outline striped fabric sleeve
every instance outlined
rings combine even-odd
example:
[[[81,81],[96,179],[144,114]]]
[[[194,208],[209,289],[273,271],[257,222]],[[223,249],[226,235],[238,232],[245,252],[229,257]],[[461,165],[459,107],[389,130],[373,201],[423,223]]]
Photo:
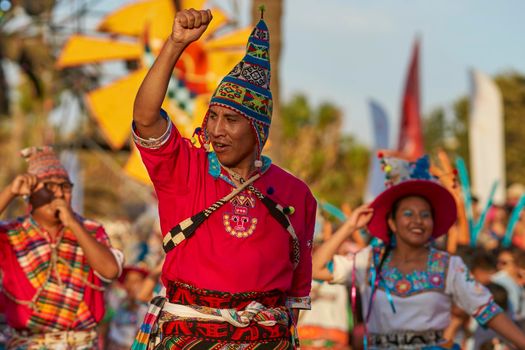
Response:
[[[123,269],[124,260],[124,256],[122,252],[116,248],[110,247],[110,250],[114,257],[118,265],[118,274],[116,278],[120,277],[122,273]],[[94,274],[102,281],[106,283],[110,283],[114,280],[108,279],[102,276],[96,271],[94,271]]]
[[[111,246],[110,240],[103,226],[97,223],[87,219],[84,223],[86,225],[97,225],[95,236],[96,240],[109,248],[117,263],[118,267],[118,272],[117,279],[122,274],[124,262],[124,254],[120,250],[115,248]],[[95,276],[99,278],[102,282],[107,283],[111,283],[113,280],[106,278],[102,276],[96,271],[94,271]]]
[[[473,316],[476,320],[481,326],[486,326],[489,321],[498,314],[502,312],[503,312],[502,308],[498,306],[492,298],[491,299],[487,304],[486,304],[480,307],[473,315]]]

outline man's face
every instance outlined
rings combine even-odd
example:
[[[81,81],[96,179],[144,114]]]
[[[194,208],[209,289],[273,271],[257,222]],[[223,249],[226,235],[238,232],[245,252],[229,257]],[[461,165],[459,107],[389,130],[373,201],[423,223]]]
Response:
[[[257,141],[253,129],[249,120],[241,115],[227,108],[218,106],[211,106],[209,112],[206,126],[206,130],[214,150],[220,162],[225,166],[231,168],[250,168],[256,157],[256,145]]]
[[[513,255],[509,252],[507,251],[503,251],[498,255],[497,260],[497,267],[498,271],[501,270],[508,270],[506,271],[511,272],[515,271],[516,267]]]
[[[145,277],[140,273],[136,271],[129,271],[126,275],[123,285],[128,295],[131,299],[135,299],[144,281]]]
[[[35,190],[30,197],[30,202],[33,209],[33,213],[46,217],[49,219],[57,218],[56,212],[52,210],[49,204],[54,200],[58,198],[64,199],[70,206],[71,202],[73,184],[68,179],[60,177],[48,177],[40,180]]]

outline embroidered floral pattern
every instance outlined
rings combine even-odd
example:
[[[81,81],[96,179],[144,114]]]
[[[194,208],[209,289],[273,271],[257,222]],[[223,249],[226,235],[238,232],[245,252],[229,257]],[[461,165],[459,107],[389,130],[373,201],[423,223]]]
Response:
[[[223,215],[223,222],[226,232],[237,238],[245,238],[253,234],[258,222],[257,218],[250,217],[249,210],[255,208],[256,198],[248,191],[243,191],[230,201],[233,211]]]
[[[468,269],[463,269],[465,274],[465,278],[467,282],[476,282],[476,281],[473,276]]]
[[[400,295],[405,294],[411,290],[412,289],[412,285],[410,281],[407,279],[400,279],[402,280],[398,280],[395,284],[395,291],[397,291]]]
[[[225,214],[223,218],[224,218],[224,225],[227,232],[234,236],[238,238],[244,238],[249,236],[253,233],[255,229],[257,224],[257,219],[252,217],[249,228],[245,227],[250,220],[248,217],[235,215]]]
[[[397,268],[390,266],[391,255],[387,257],[381,271],[382,277],[379,286],[383,290],[387,289],[392,293],[401,297],[407,297],[421,292],[430,290],[441,291],[445,289],[445,285],[446,275],[449,257],[447,253],[431,248],[427,264],[427,269],[424,271],[414,271],[408,274],[401,273]]]
[[[443,276],[438,273],[434,273],[429,276],[429,282],[433,287],[437,288],[441,287],[444,281],[444,280]]]

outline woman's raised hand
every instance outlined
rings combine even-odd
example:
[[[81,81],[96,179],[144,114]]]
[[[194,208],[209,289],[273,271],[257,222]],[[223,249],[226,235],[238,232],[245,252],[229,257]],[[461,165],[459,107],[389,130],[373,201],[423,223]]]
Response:
[[[370,221],[373,216],[373,210],[367,203],[355,209],[351,214],[348,220],[350,225],[356,230],[364,228]]]

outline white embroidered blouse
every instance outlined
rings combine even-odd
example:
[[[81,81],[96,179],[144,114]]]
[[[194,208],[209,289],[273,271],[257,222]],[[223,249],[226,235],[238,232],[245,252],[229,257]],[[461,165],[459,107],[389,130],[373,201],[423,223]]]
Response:
[[[450,255],[446,252],[431,248],[426,271],[414,271],[409,274],[404,274],[395,268],[390,266],[390,256],[385,261],[382,268],[382,276],[375,294],[367,326],[369,333],[380,334],[389,334],[399,332],[420,332],[432,330],[443,330],[450,324],[450,311],[452,303],[454,303],[473,316],[480,324],[484,325],[502,310],[494,301],[489,291],[473,279],[469,271],[460,257]],[[353,265],[355,260],[355,280],[362,296],[363,312],[365,318],[369,306],[371,294],[371,280],[381,254],[381,247],[374,247],[370,246],[358,252],[354,257],[335,255],[333,261],[333,283],[344,284],[352,284]],[[393,311],[392,304],[397,312]]]

